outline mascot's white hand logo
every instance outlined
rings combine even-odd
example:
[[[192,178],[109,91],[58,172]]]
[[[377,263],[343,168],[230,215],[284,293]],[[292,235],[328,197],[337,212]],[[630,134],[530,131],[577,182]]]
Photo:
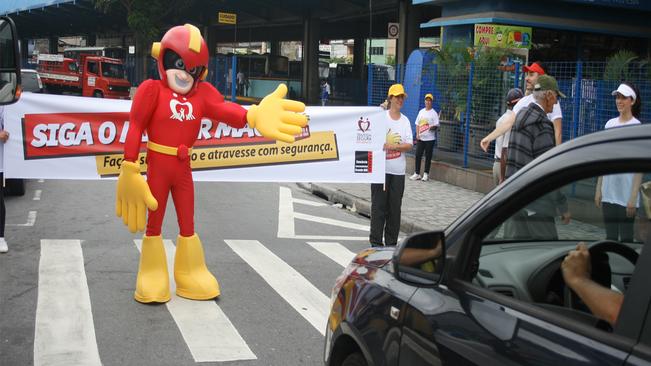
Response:
[[[170,118],[180,121],[189,120],[194,120],[195,118],[193,115],[193,105],[189,102],[180,102],[175,99],[170,100],[170,107],[172,114]],[[186,111],[187,108],[187,113]]]

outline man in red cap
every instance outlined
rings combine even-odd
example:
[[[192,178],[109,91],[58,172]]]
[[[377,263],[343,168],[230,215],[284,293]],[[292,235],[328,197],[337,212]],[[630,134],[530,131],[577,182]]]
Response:
[[[510,130],[514,123],[516,114],[525,107],[534,102],[532,92],[539,76],[547,74],[540,62],[535,62],[528,66],[524,65],[523,70],[527,73],[525,78],[526,96],[519,101],[513,108],[514,113],[499,126],[494,129],[491,133],[481,140],[480,145],[483,150],[487,151],[490,143]],[[562,112],[559,102],[553,106],[553,111],[546,116],[553,122],[554,128],[555,145],[559,145],[562,141]]]

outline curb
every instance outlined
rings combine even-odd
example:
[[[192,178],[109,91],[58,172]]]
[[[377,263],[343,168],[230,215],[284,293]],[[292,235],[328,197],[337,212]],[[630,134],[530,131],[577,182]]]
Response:
[[[359,197],[341,190],[330,188],[326,186],[313,183],[296,183],[297,186],[313,194],[329,201],[335,204],[339,203],[352,209],[350,210],[370,219],[371,205],[367,199]],[[412,222],[405,221],[404,215],[401,220],[400,230],[407,234],[432,230],[429,228],[424,227]]]

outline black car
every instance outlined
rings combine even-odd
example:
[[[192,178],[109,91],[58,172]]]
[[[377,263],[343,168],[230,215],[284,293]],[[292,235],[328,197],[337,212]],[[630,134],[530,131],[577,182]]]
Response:
[[[445,230],[419,233],[406,238],[395,248],[369,249],[359,254],[336,281],[326,333],[324,361],[329,365],[651,365],[651,291],[651,251],[643,249],[651,234],[651,124],[614,129],[581,137],[551,150],[529,164],[470,208]],[[565,282],[561,265],[565,258],[581,241],[589,246],[592,292],[576,295]],[[606,208],[623,203],[625,213],[627,204],[634,217],[626,219],[612,217]],[[595,298],[597,305],[615,314],[610,322],[593,315]],[[561,221],[561,214],[569,210],[572,218],[569,223]],[[618,303],[605,302],[605,295],[622,300]]]

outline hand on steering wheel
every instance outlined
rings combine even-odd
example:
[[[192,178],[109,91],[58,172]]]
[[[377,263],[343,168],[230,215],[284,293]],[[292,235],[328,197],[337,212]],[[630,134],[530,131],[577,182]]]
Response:
[[[602,240],[592,244],[589,249],[582,242],[577,246],[577,250],[570,253],[565,259],[561,265],[564,279],[566,282],[564,289],[564,306],[571,309],[585,311],[585,307],[578,302],[578,297],[572,290],[569,282],[588,278],[598,284],[607,288],[611,288],[611,270],[607,253],[614,253],[622,256],[634,265],[636,264],[639,254],[631,248],[621,243],[611,240]],[[597,327],[603,327],[600,321],[596,323]],[[584,262],[589,259],[588,263]]]

